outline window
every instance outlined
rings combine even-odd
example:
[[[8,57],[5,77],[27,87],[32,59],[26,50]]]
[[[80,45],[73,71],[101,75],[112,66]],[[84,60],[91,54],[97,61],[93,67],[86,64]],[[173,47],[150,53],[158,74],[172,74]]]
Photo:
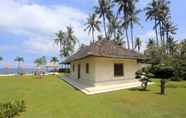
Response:
[[[114,76],[117,76],[115,77],[119,76],[123,76],[124,75],[123,68],[123,64],[114,64]]]
[[[86,73],[89,73],[89,65],[90,64],[86,63]]]
[[[75,70],[75,64],[73,64],[73,73]]]

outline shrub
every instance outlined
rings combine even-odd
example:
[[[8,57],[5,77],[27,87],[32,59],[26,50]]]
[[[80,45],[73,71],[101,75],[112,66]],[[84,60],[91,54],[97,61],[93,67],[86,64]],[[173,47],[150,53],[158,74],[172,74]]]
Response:
[[[164,78],[165,79],[170,78],[174,76],[174,68],[171,66],[159,65],[155,65],[157,66],[153,66],[150,71],[153,75],[154,74],[155,77],[158,78]]]
[[[173,78],[175,74],[174,68],[171,66],[160,65],[156,65],[154,66],[148,66],[141,69],[136,72],[136,78],[139,78],[142,73],[145,73],[146,76],[150,78]]]
[[[151,78],[155,77],[154,76],[150,71],[151,70],[151,66],[146,66],[148,67],[144,67],[136,72],[136,78],[138,79],[142,76],[140,75],[144,75],[145,72],[145,76]]]
[[[13,118],[17,115],[19,115],[19,113],[24,112],[26,107],[25,108],[25,103],[22,99],[21,101],[15,101],[4,103],[0,103],[0,118]]]

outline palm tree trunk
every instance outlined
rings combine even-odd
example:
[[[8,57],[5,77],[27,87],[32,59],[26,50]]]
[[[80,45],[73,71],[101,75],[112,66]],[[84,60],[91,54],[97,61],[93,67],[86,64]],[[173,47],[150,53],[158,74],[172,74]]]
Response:
[[[92,29],[92,34],[93,42],[94,44],[94,31]]]
[[[130,49],[130,43],[128,35],[128,28],[125,29],[125,30],[127,41],[128,49]]]
[[[138,54],[140,51],[140,46],[138,44]]]
[[[105,37],[108,41],[107,37],[108,39],[107,35],[106,26],[105,20],[105,16],[103,14],[103,21],[104,27]]]
[[[156,41],[157,45],[158,48],[159,44],[158,33],[158,30],[156,25],[157,21],[155,17],[155,27],[156,39],[157,43]]]
[[[160,33],[161,45],[162,47],[163,45],[163,40],[162,29],[161,22],[159,26]]]
[[[134,48],[134,43],[133,30],[133,26],[132,21],[130,25],[131,33],[131,39],[132,47],[132,51]]]

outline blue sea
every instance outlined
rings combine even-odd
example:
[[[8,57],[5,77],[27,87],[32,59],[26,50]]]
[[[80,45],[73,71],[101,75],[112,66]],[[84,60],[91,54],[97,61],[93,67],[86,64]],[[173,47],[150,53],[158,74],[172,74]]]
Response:
[[[9,69],[5,68],[0,68],[0,74],[15,74],[19,71],[18,70],[17,68],[7,68]],[[30,74],[31,73],[35,70],[31,68],[26,68],[23,70],[21,70],[22,72]]]

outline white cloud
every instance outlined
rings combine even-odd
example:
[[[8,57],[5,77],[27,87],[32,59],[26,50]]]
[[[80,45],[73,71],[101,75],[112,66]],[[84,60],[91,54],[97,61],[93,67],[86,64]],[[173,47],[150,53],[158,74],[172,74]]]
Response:
[[[59,5],[61,6],[50,6],[50,7],[37,4],[33,3],[30,3],[29,0],[0,0],[0,31],[11,33],[15,35],[15,36],[19,36],[24,35],[28,37],[27,41],[23,41],[28,46],[28,50],[47,52],[55,51],[52,46],[51,47],[53,40],[52,42],[53,34],[56,32],[61,29],[63,30],[65,29],[67,25],[71,25],[74,29],[75,34],[81,41],[86,43],[88,42],[90,38],[87,34],[87,33],[83,31],[84,26],[84,20],[86,19],[87,15],[81,11],[77,9],[72,8],[72,7],[65,6]],[[42,46],[43,43],[49,47],[51,48],[44,48],[47,46]],[[30,44],[32,45],[28,45],[28,42]]]

